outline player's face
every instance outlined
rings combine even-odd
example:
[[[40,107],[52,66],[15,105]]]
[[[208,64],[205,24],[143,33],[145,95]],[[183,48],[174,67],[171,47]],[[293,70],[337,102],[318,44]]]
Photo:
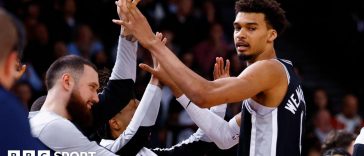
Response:
[[[126,126],[122,128],[122,132],[123,131],[125,130],[127,125],[129,125],[130,122],[138,106],[138,102],[139,103],[136,99],[131,99],[127,106],[120,111],[116,117],[117,117],[117,121],[118,120],[124,124]]]
[[[269,29],[266,23],[265,19],[265,15],[261,13],[253,13],[239,12],[236,16],[236,18],[233,25],[234,25],[234,39],[235,45],[238,55],[242,55],[245,60],[249,60],[253,59],[259,55],[260,53],[264,52],[268,42],[270,30],[271,31],[274,29]]]
[[[127,106],[125,107],[116,115],[110,120],[109,125],[111,129],[111,131],[113,131],[115,132],[111,134],[115,134],[114,139],[115,139],[123,132],[124,132],[127,127],[132,119],[133,116],[138,106],[139,102],[139,101],[135,99],[131,99]]]
[[[78,83],[76,85],[71,94],[70,101],[67,107],[67,109],[69,112],[71,116],[73,121],[77,123],[81,126],[89,126],[92,122],[92,114],[91,109],[93,105],[99,101],[97,93],[97,90],[99,86],[98,79],[98,75],[96,71],[92,68],[88,66],[85,65],[84,72],[79,79]]]

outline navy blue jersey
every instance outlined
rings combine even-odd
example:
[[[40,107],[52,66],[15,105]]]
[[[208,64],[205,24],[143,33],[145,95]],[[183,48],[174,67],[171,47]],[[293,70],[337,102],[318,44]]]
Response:
[[[295,73],[291,62],[287,60],[277,59],[284,67],[285,69],[288,81],[288,88],[283,100],[278,107],[267,107],[262,105],[251,99],[244,100],[242,107],[242,114],[239,150],[239,155],[248,156],[297,156],[301,155],[302,145],[302,136],[304,129],[303,125],[306,113],[306,104],[301,86],[301,82]]]
[[[23,104],[13,95],[7,91],[0,85],[0,121],[1,125],[0,132],[0,155],[3,156],[8,155],[8,150],[48,150],[48,148],[41,143],[38,139],[32,137],[30,129],[30,125],[27,117],[27,113]]]

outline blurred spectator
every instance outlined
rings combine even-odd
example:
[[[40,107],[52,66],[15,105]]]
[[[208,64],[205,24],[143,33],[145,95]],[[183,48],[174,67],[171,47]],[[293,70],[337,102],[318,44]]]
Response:
[[[216,22],[217,18],[216,17],[216,10],[214,5],[212,1],[210,0],[206,0],[203,4],[203,9],[202,7],[203,15],[206,19],[207,23],[211,24],[211,25]]]
[[[175,2],[177,9],[176,14],[172,14],[167,17],[161,22],[160,29],[165,29],[172,30],[175,35],[174,39],[174,43],[181,47],[181,52],[189,51],[198,41],[200,41],[203,36],[200,26],[201,26],[200,21],[194,16],[193,12],[194,4],[193,6],[194,1],[192,0],[179,0]]]
[[[78,24],[78,20],[76,18],[76,14],[77,8],[75,0],[58,0],[57,2],[56,0],[54,5],[56,14],[51,20],[52,20],[50,24],[52,29],[51,28],[52,35],[54,40],[62,40],[66,42],[67,43],[71,41],[72,35],[74,32]]]
[[[29,40],[28,44],[24,52],[24,61],[30,64],[32,64],[38,76],[43,77],[43,76],[53,60],[52,59],[52,46],[49,39],[48,28],[43,23],[39,23],[35,25],[31,32],[28,32],[34,37],[30,40]]]
[[[32,64],[28,63],[30,64],[27,64],[27,68],[25,72],[22,76],[20,80],[25,82],[29,83],[29,84],[33,90],[39,93],[40,92],[44,89],[43,86],[43,79],[39,77],[34,68]]]
[[[26,8],[25,12],[24,23],[26,30],[28,33],[28,40],[32,40],[34,37],[33,38],[34,33],[29,33],[33,31],[31,30],[34,29],[39,22],[40,8],[39,4],[33,1],[29,1],[26,5],[25,10]]]
[[[163,37],[167,38],[166,46],[173,51],[176,55],[180,54],[180,47],[177,47],[179,46],[173,43],[174,41],[175,34],[170,30],[167,29],[160,32],[165,36]]]
[[[323,88],[319,88],[314,91],[313,99],[314,97],[313,103],[314,101],[315,110],[327,109],[328,108],[328,104],[329,100],[328,99],[327,93]]]
[[[363,124],[363,123],[362,119],[358,113],[358,108],[359,102],[358,104],[358,99],[355,95],[351,94],[348,94],[344,96],[342,106],[341,108],[342,112],[337,115],[336,118],[337,124],[336,122],[336,127],[340,129],[343,129],[349,132],[354,133],[358,133]]]
[[[148,19],[148,21],[153,29],[154,30],[159,30],[156,26],[165,16],[165,7],[164,9],[160,1],[156,0],[142,0],[138,5],[138,7],[142,12],[144,16]]]
[[[30,102],[32,98],[32,92],[31,88],[29,84],[25,82],[19,82],[15,84],[12,89],[14,94],[16,95],[25,106],[28,112],[30,108],[31,107]]]
[[[321,145],[324,141],[324,140],[329,133],[329,132],[333,130],[333,127],[331,123],[332,122],[332,118],[328,110],[326,109],[321,109],[314,114],[313,119],[311,122],[313,122],[313,127],[308,128],[304,138],[303,153],[303,155],[313,156],[317,156],[321,155]]]
[[[307,101],[311,102],[310,103],[308,106],[307,118],[309,122],[311,122],[313,115],[320,110],[325,109],[329,110],[330,112],[331,113],[332,113],[331,109],[329,107],[330,103],[329,102],[329,98],[327,94],[327,92],[324,88],[318,87],[313,90],[312,100],[308,99]]]
[[[330,150],[331,149],[337,149],[341,148],[342,149],[351,155],[352,155],[353,151],[353,147],[355,139],[356,139],[356,135],[352,133],[344,131],[345,130],[334,130],[330,132],[325,139],[322,145],[322,149],[323,153]]]
[[[55,43],[53,47],[53,59],[55,60],[59,58],[68,54],[68,51],[66,45],[63,41],[59,41],[55,42]]]
[[[198,66],[202,71],[202,76],[208,78],[212,76],[212,69],[213,69],[216,58],[217,57],[221,57],[226,58],[227,54],[232,50],[224,39],[224,32],[222,27],[220,23],[215,23],[211,25],[208,39],[198,44],[194,49],[194,56]]]
[[[330,114],[331,117],[332,115],[332,111],[330,111],[329,106],[329,99],[327,93],[325,89],[320,87],[318,87],[314,89],[312,95],[312,99],[307,99],[305,95],[305,97],[308,102],[307,109],[308,109],[306,119],[306,129],[309,131],[315,129],[315,115],[321,110],[327,110]],[[334,119],[331,121],[334,122]]]
[[[69,44],[68,44],[67,48],[69,53],[75,55],[77,55],[83,57],[87,59],[91,59],[94,64],[99,68],[103,66],[106,66],[107,62],[107,57],[104,51],[104,47],[100,41],[96,39],[91,29],[88,25],[80,25],[77,29],[75,36],[74,41]]]
[[[328,110],[324,109],[320,110],[319,110],[314,117],[314,132],[315,136],[319,139],[320,143],[323,143],[324,141],[324,140],[331,130],[333,130],[333,128],[332,123],[331,125],[332,120],[331,116]]]

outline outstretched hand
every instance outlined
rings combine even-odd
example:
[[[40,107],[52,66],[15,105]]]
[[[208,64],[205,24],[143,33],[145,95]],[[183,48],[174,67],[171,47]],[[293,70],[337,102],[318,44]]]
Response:
[[[116,1],[115,2],[115,3],[117,7],[117,12],[120,20],[123,20],[128,21],[127,17],[124,16],[122,12],[125,12],[121,10],[123,10],[127,11],[126,9],[128,8],[126,3],[122,4],[122,1],[120,0]],[[123,26],[121,26],[121,30],[122,30],[120,35],[124,37],[128,40],[133,42],[136,41],[136,38],[132,35],[130,31]],[[136,1],[135,6],[134,5],[134,3],[132,3],[134,7],[135,7],[137,3]],[[137,0],[139,1],[141,0]],[[125,6],[127,7],[124,7]]]
[[[152,56],[153,60],[153,68],[148,65],[143,63],[139,64],[139,67],[148,72],[152,74],[152,78],[156,78],[164,84],[170,87],[176,97],[180,97],[178,96],[182,95],[182,91],[178,88],[174,81],[171,79],[163,68],[155,58],[156,57]],[[163,38],[163,37],[162,33],[157,32],[156,34],[156,38],[164,44],[167,42],[167,38]]]
[[[225,68],[224,65],[224,61],[222,57],[216,57],[216,63],[214,65],[214,70],[213,72],[214,80],[221,78],[231,77],[230,76],[230,62],[227,58]]]
[[[25,72],[26,70],[27,65],[26,67],[25,63],[23,66],[19,61],[17,64],[17,70],[16,68],[17,72],[15,76],[16,80],[20,79]]]
[[[139,0],[134,0],[133,2],[130,0],[119,0],[118,5],[120,13],[124,16],[123,19],[118,20],[114,18],[113,22],[122,26],[130,32],[144,47],[148,49],[153,45],[159,43],[161,43],[161,40],[158,40],[154,34],[146,18],[145,17],[136,6],[137,2],[139,2]]]

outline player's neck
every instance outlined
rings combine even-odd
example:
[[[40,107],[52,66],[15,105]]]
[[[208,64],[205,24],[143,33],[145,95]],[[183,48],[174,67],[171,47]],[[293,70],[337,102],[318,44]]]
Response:
[[[49,90],[45,101],[43,106],[42,106],[41,110],[50,111],[48,112],[53,112],[65,118],[70,120],[71,118],[66,108],[67,104],[67,101],[64,99],[68,99],[68,98],[64,96],[63,97],[61,93],[57,92],[57,90],[52,89],[50,90]]]
[[[248,66],[258,61],[265,60],[273,59],[276,58],[275,48],[274,50],[273,46],[269,46],[266,50],[258,55],[252,59],[247,61],[247,64]]]
[[[0,66],[0,84],[4,89],[9,90],[10,90],[11,86],[11,83],[9,83],[9,76],[5,76],[4,70],[3,67],[4,66]]]

